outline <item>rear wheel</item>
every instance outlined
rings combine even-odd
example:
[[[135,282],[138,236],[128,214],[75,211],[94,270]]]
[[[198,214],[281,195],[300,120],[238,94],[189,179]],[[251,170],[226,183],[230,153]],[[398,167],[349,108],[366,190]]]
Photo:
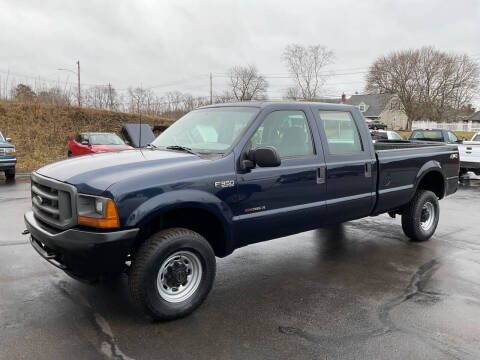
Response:
[[[434,233],[438,224],[440,212],[438,200],[436,196],[433,192],[425,190],[419,190],[414,197],[405,210],[402,215],[402,227],[405,234],[407,236],[414,241],[427,241]]]
[[[173,228],[161,231],[151,236],[140,248],[133,259],[129,274],[129,286],[132,297],[142,308],[147,315],[157,320],[169,320],[186,316],[202,304],[210,291],[214,281],[216,268],[215,256],[212,248],[205,238],[193,231],[181,228]]]
[[[72,151],[69,150],[67,153],[67,157],[73,157],[73,155]]]
[[[15,174],[16,174],[15,168],[11,169],[5,171],[5,176],[7,180],[11,180],[15,178]]]

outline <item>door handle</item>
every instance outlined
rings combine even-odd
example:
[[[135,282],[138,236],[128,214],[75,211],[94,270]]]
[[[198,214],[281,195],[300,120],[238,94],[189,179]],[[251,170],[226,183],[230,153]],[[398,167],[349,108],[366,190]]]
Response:
[[[372,165],[371,161],[369,161],[365,163],[365,177],[371,177],[372,173]]]
[[[325,177],[326,179],[325,173],[326,175],[325,167],[321,167],[317,169],[317,184],[324,184],[325,182]]]

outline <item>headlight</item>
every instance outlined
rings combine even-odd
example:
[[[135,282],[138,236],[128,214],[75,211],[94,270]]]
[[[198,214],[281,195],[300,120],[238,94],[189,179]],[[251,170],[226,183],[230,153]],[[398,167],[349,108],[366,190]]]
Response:
[[[11,147],[7,147],[9,148],[4,148],[4,151],[5,155],[14,155],[16,154],[14,146],[13,148]]]
[[[78,224],[99,228],[119,228],[119,222],[118,213],[115,204],[112,199],[101,197],[79,194],[77,202]]]

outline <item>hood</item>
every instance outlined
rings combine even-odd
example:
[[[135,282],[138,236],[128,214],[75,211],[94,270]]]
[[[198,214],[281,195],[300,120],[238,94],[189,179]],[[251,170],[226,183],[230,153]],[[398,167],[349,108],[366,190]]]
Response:
[[[93,151],[100,151],[98,152],[105,151],[118,151],[122,150],[133,149],[131,146],[124,144],[120,145],[92,145],[91,147]]]
[[[6,141],[0,141],[0,147],[14,147],[14,144],[11,143]]]
[[[173,151],[168,151],[148,149],[140,150],[129,150],[86,155],[72,158],[47,165],[36,171],[38,174],[77,186],[81,192],[88,191],[93,194],[102,192],[115,183],[121,180],[125,180],[131,178],[139,178],[154,172],[157,173],[162,170],[170,170],[180,167],[190,167],[195,163],[207,161],[196,155]]]

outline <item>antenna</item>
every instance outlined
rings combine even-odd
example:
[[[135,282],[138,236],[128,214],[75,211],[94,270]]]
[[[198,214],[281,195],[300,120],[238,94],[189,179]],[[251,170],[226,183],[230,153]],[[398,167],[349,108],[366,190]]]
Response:
[[[140,100],[143,95],[143,86],[141,83],[140,90],[140,94],[137,107],[139,112],[139,120],[140,124],[139,131],[139,148],[142,148],[141,138],[142,128],[142,120],[140,106]]]

